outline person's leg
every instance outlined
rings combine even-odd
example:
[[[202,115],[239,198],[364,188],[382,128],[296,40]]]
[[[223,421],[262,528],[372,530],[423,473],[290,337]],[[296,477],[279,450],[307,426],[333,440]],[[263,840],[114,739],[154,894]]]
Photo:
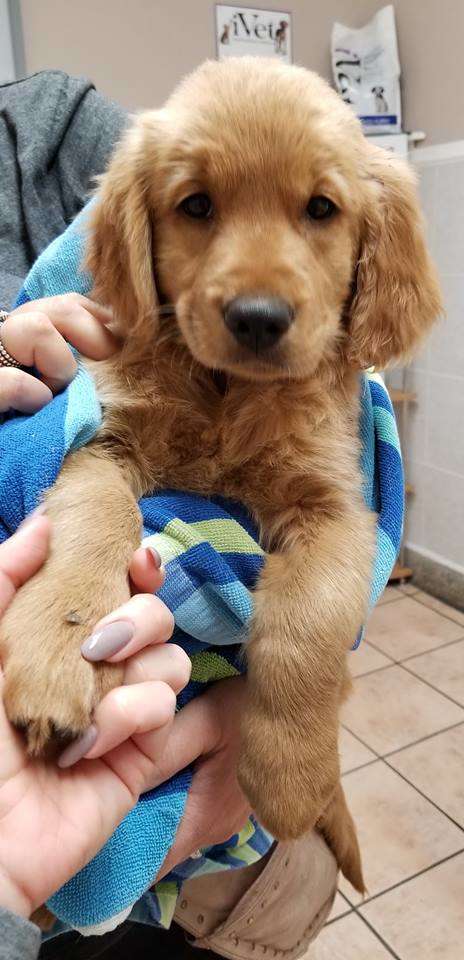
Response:
[[[278,957],[284,954],[287,960],[295,960],[304,954],[310,942],[317,936],[329,914],[336,892],[338,871],[335,859],[320,834],[314,831],[297,841],[277,844],[261,865],[257,865],[229,872],[207,875],[188,881],[183,885],[174,918],[193,938],[194,952],[185,956],[199,957],[196,947],[215,951],[216,955],[228,958],[256,958],[257,948],[269,950],[270,955]]]
[[[39,960],[127,960],[131,957],[137,958],[148,957],[158,960],[200,960],[204,957],[212,960],[219,956],[209,950],[198,949],[189,945],[187,937],[181,927],[174,923],[169,931],[159,929],[143,924],[127,921],[115,930],[102,936],[85,937],[75,932],[64,934],[43,944],[39,956]]]
[[[330,911],[335,894],[338,874],[335,859],[320,835],[314,831],[297,841],[277,844],[259,863],[240,869],[211,874],[187,881],[182,887],[175,914],[175,921],[169,931],[127,921],[114,931],[101,937],[83,937],[74,932],[43,944],[39,960],[125,960],[131,956],[152,956],[158,960],[196,960],[220,958],[255,958],[257,947],[266,948],[276,957],[285,954],[286,960],[297,960],[320,931]]]

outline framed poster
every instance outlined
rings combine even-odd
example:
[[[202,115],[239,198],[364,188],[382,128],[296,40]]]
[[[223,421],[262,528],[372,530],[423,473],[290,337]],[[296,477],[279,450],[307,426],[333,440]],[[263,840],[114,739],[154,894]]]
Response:
[[[274,57],[289,63],[291,62],[291,14],[287,12],[228,5],[216,4],[216,40],[217,56],[219,60],[232,56],[259,56]]]

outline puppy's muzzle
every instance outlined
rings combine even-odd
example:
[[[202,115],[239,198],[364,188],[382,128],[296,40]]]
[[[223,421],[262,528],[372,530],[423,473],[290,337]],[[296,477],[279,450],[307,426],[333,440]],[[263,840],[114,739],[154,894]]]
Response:
[[[248,348],[256,354],[260,354],[274,346],[288,330],[294,319],[294,312],[291,306],[281,298],[260,296],[240,296],[235,298],[226,305],[223,312],[225,324],[239,344]]]

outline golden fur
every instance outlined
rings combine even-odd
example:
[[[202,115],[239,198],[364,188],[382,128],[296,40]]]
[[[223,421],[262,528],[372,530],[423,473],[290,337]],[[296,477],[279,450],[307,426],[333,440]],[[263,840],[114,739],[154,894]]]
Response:
[[[43,570],[23,589],[2,623],[1,640],[6,660],[6,702],[10,717],[27,730],[31,749],[41,749],[55,730],[75,735],[88,725],[97,698],[118,680],[119,669],[84,663],[78,648],[96,620],[128,596],[127,562],[140,537],[137,497],[164,485],[207,495],[220,494],[242,500],[256,519],[269,555],[255,594],[255,611],[246,650],[249,696],[243,723],[239,779],[260,819],[277,837],[295,837],[319,823],[345,872],[360,889],[363,883],[354,829],[339,785],[338,720],[340,702],[347,688],[346,655],[365,617],[374,547],[375,520],[362,502],[357,431],[359,370],[407,356],[440,312],[440,294],[425,246],[412,173],[406,165],[367,143],[353,114],[324,81],[304,69],[253,58],[205,64],[179,86],[163,110],[140,115],[119,146],[101,183],[92,215],[86,263],[95,279],[94,296],[112,308],[123,348],[112,361],[91,365],[105,409],[104,428],[91,446],[70,456],[47,501],[54,528],[53,553]],[[264,360],[237,344],[222,320],[223,305],[240,294],[272,294],[291,303],[296,321]],[[208,192],[216,210],[209,221],[190,221],[178,208],[183,198],[197,192]],[[311,221],[304,213],[310,196],[330,197],[339,211],[328,221]],[[68,610],[79,610],[81,625],[66,623]]]

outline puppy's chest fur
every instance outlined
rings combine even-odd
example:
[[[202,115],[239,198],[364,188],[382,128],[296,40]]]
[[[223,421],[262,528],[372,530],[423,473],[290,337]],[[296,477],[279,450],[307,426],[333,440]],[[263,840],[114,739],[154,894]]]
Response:
[[[136,367],[125,367],[116,361],[91,366],[104,409],[104,425],[98,441],[129,456],[141,481],[138,495],[163,486],[207,495],[219,494],[238,499],[260,518],[284,510],[291,504],[304,505],[306,498],[318,498],[330,488],[359,490],[356,381],[333,390],[332,401],[328,403],[326,385],[281,380],[270,383],[252,382],[233,377],[215,376],[179,351],[157,351],[149,361]]]

